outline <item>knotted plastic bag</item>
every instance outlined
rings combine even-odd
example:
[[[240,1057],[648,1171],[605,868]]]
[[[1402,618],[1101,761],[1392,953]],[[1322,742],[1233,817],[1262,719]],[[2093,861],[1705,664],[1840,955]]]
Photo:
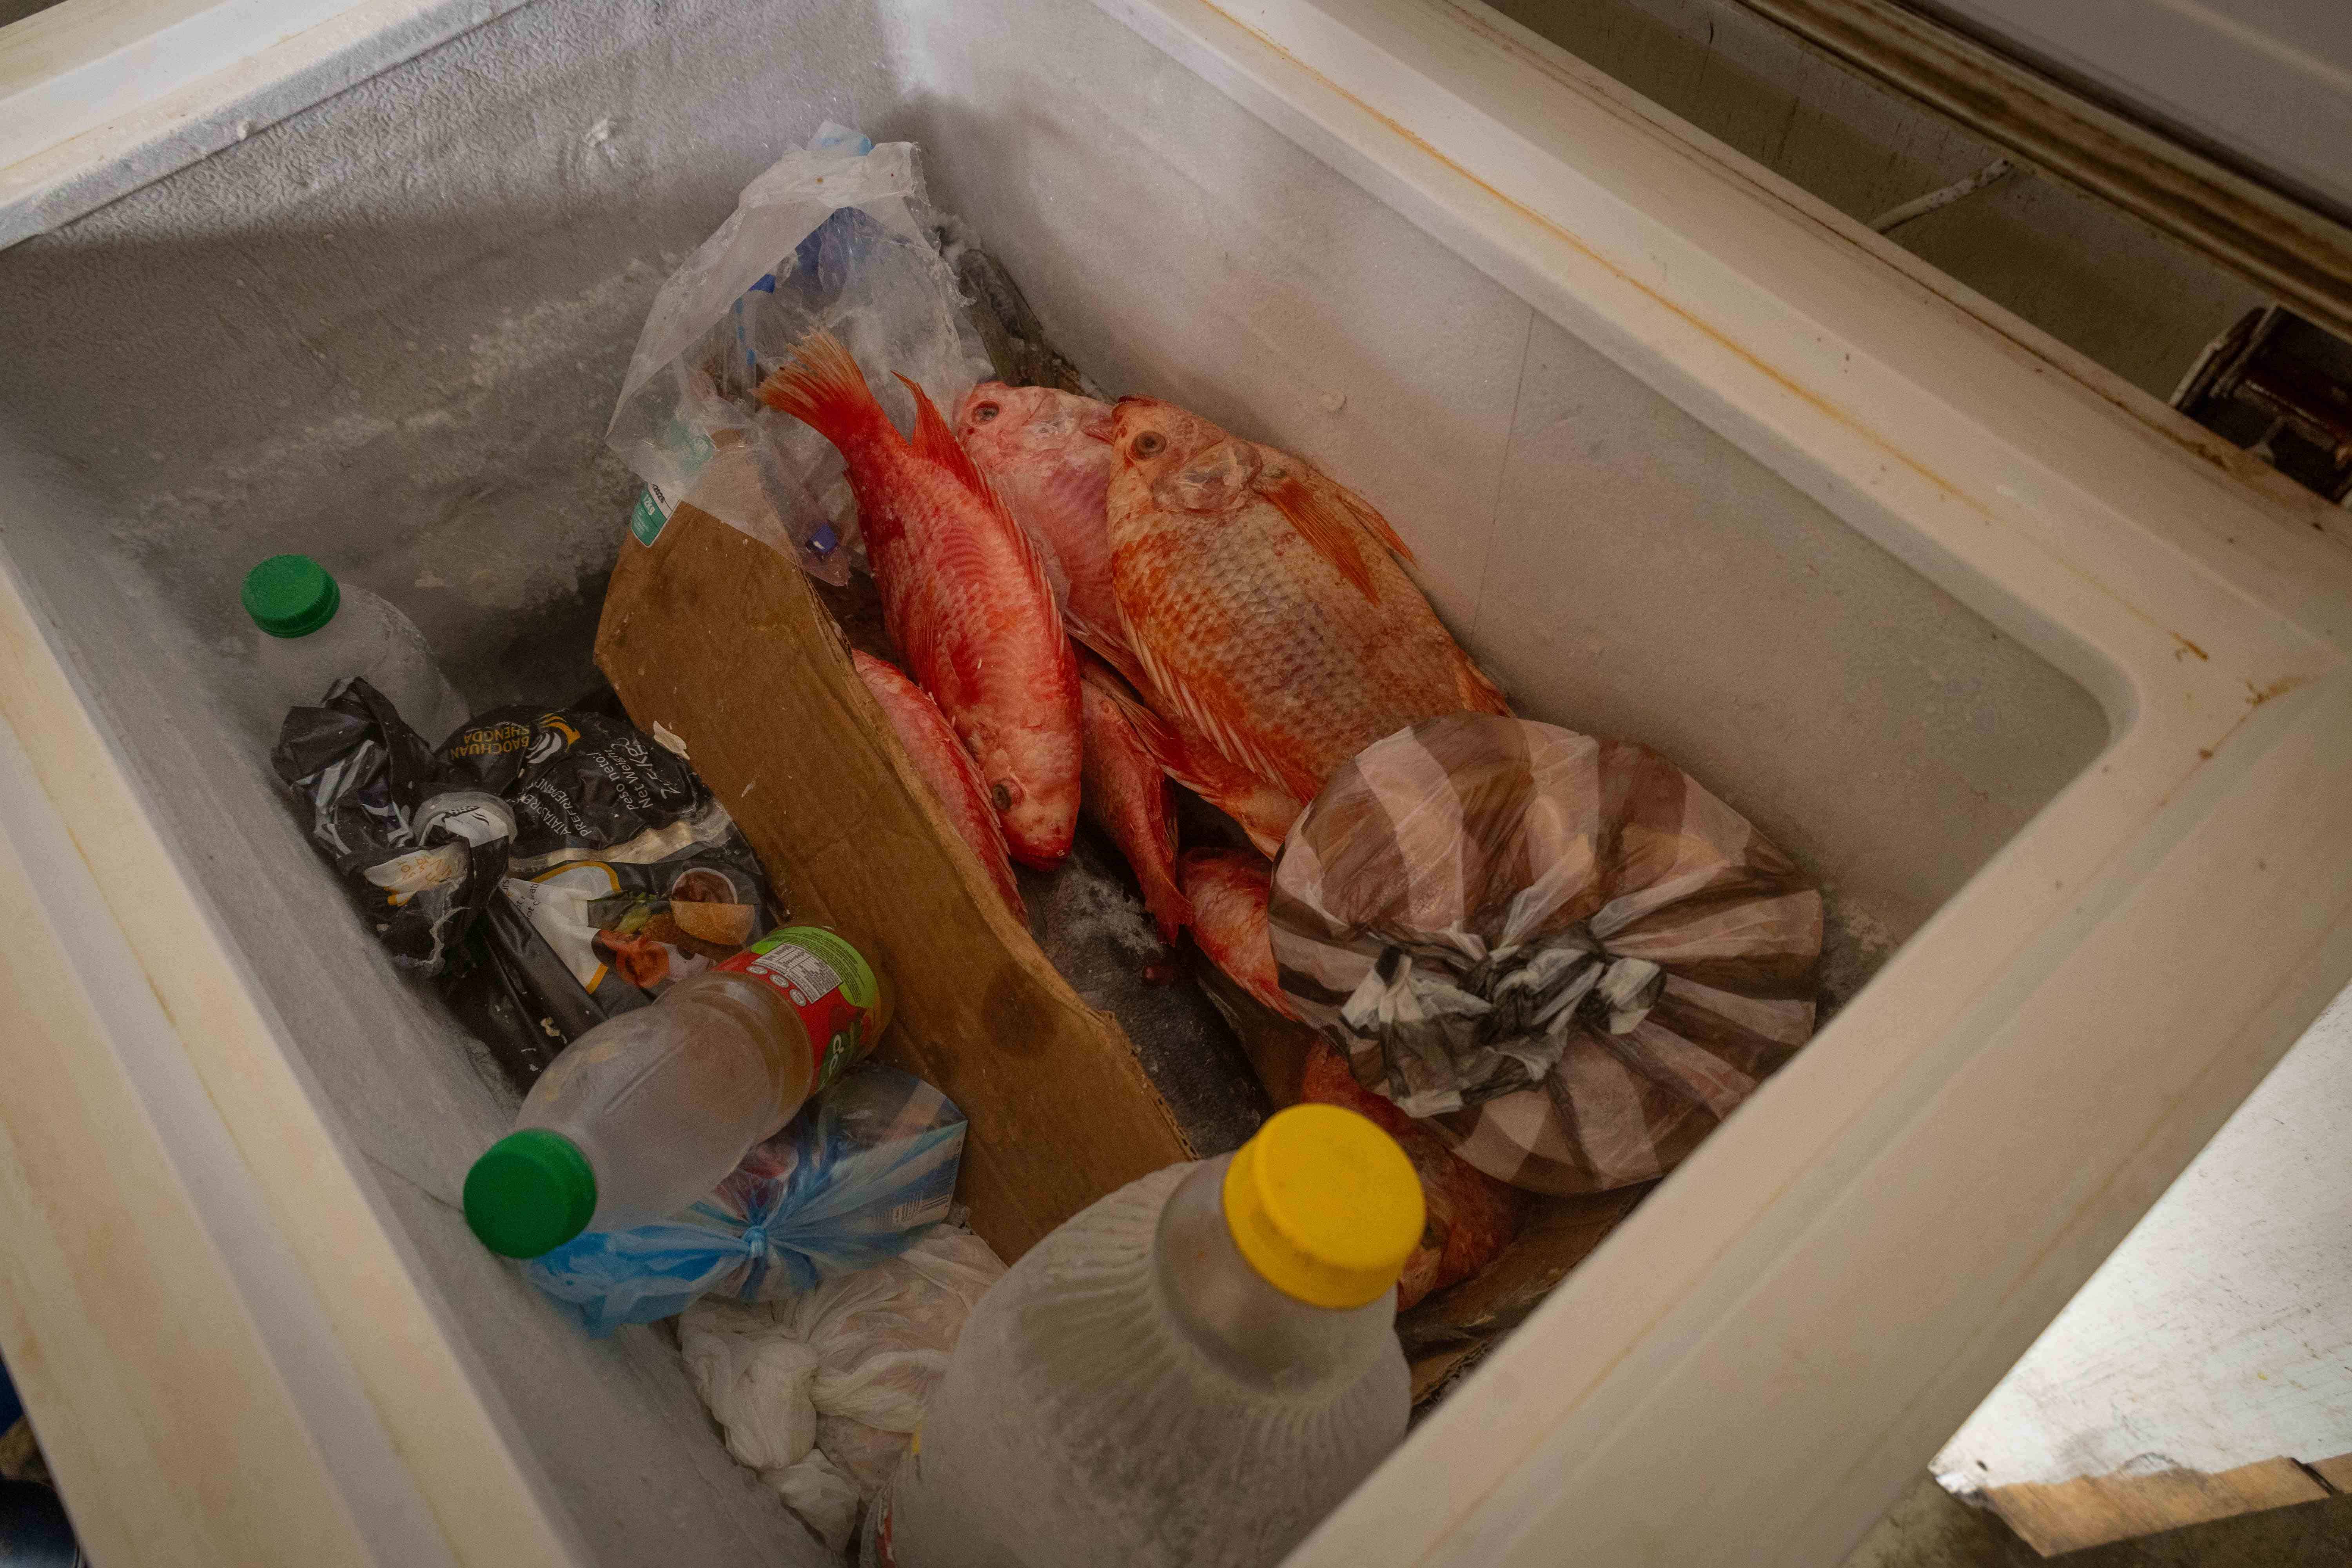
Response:
[[[589,1232],[525,1265],[527,1278],[601,1338],[625,1323],[650,1322],[677,1314],[705,1295],[745,1302],[772,1300],[882,1262],[904,1251],[921,1230],[949,1215],[966,1131],[966,1118],[940,1091],[908,1073],[866,1062],[844,1074],[777,1135],[756,1147],[709,1198],[662,1223],[619,1230]]]
[[[680,1343],[690,1374],[736,1458],[755,1470],[837,1555],[844,1553],[862,1505],[875,1496],[901,1461],[973,1305],[1006,1270],[985,1243],[967,1229],[941,1224],[929,1228],[898,1258],[774,1301],[745,1306],[705,1300],[679,1319]]]
[[[788,154],[743,189],[737,210],[687,260],[656,294],[627,371],[605,441],[649,487],[631,526],[649,544],[677,503],[687,502],[782,551],[813,574],[841,586],[851,572],[855,512],[837,451],[812,428],[758,402],[756,387],[814,332],[829,332],[866,366],[911,377],[940,409],[953,410],[970,386],[993,374],[950,267],[940,257],[913,143],[874,144],[853,130],[828,122],[805,151]],[[913,398],[898,381],[875,374],[874,392],[902,428],[913,428]]]
[[[1268,916],[1282,988],[1296,1012],[1341,1050],[1358,1080],[1431,1123],[1469,1164],[1524,1189],[1567,1195],[1651,1180],[1670,1169],[1811,1037],[1822,924],[1821,897],[1793,863],[1730,808],[1651,750],[1529,721],[1465,712],[1425,721],[1375,743],[1337,772],[1291,831],[1275,872]]]

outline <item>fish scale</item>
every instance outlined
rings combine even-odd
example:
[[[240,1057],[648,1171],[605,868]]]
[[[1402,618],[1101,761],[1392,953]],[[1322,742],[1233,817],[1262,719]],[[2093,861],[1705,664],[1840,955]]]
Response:
[[[1420,720],[1473,706],[1501,712],[1502,700],[1457,647],[1381,538],[1351,519],[1374,512],[1296,458],[1236,439],[1204,419],[1151,399],[1124,399],[1114,413],[1118,461],[1108,505],[1115,587],[1128,637],[1165,699],[1224,754],[1300,799],[1311,798],[1332,771],[1368,743]],[[1326,502],[1314,538],[1295,516],[1299,490],[1319,501],[1323,488],[1345,500]],[[1349,559],[1366,580],[1360,586],[1339,563]]]

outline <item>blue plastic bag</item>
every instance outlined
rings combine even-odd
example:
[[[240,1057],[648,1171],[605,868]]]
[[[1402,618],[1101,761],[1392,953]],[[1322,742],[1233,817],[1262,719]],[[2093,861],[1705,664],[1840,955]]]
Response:
[[[650,1322],[674,1315],[705,1294],[750,1302],[811,1289],[821,1280],[864,1268],[903,1252],[923,1229],[949,1215],[966,1131],[966,1118],[940,1091],[907,1073],[866,1062],[845,1073],[777,1135],[755,1148],[709,1198],[666,1222],[618,1231],[590,1232],[524,1266],[527,1278],[600,1338],[625,1323]]]

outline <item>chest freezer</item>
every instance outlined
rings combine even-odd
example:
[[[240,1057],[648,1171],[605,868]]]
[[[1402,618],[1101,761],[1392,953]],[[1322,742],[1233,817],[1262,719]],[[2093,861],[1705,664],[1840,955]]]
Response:
[[[338,76],[287,40],[246,60],[209,109],[226,149],[153,181],[97,132],[49,189],[131,193],[0,255],[0,1339],[87,1543],[107,1563],[803,1563],[818,1551],[720,1444],[657,1334],[587,1341],[471,1240],[456,1205],[462,1173],[512,1110],[448,1016],[375,952],[278,796],[236,689],[234,583],[253,558],[307,550],[404,605],[476,701],[549,697],[578,679],[633,487],[598,439],[647,300],[753,174],[829,118],[923,145],[932,198],[1012,268],[1061,348],[1107,386],[1163,395],[1314,458],[1381,504],[1415,551],[1436,608],[1530,715],[1656,745],[1791,851],[1828,889],[1836,1017],[1449,1396],[1291,1559],[1298,1567],[1836,1562],[2352,972],[2352,565],[2341,517],[2021,323],[1483,7],[1429,0],[553,0],[469,11],[381,0],[321,24],[383,51]]]

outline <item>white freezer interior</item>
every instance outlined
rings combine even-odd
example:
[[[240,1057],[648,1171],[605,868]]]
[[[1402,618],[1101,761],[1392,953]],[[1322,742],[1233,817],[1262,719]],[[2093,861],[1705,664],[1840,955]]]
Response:
[[[562,700],[585,687],[597,603],[635,486],[601,441],[621,372],[653,290],[761,169],[829,117],[924,145],[933,199],[1007,263],[1064,351],[1108,387],[1165,396],[1314,457],[1380,504],[1419,553],[1437,608],[1530,715],[1658,745],[1821,876],[1833,907],[1832,985],[1847,993],[2099,752],[2108,720],[2082,688],[1087,0],[824,5],[807,0],[587,0],[528,5],[55,233],[0,254],[0,469],[8,552],[278,1019],[382,1208],[587,1559],[607,1563],[816,1561],[775,1500],[727,1458],[665,1342],[647,1330],[591,1343],[471,1240],[454,1203],[465,1167],[511,1114],[508,1091],[436,1004],[379,958],[283,805],[238,693],[236,581],[259,555],[305,550],[409,610],[472,700]]]

